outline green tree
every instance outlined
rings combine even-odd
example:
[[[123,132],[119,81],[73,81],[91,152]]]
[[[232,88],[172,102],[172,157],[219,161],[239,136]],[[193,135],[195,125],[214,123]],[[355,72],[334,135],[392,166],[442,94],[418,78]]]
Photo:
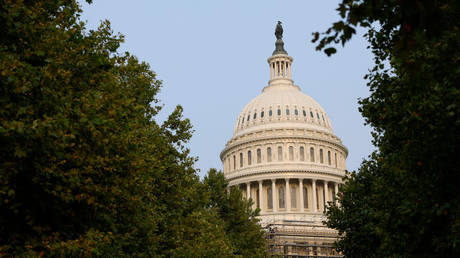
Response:
[[[119,54],[117,50],[124,37],[114,35],[108,22],[103,22],[97,30],[86,31],[84,22],[79,21],[80,8],[76,0],[50,1],[26,1],[6,0],[0,2],[0,171],[0,256],[104,257],[137,256],[229,256],[232,251],[223,230],[223,226],[216,214],[203,208],[206,204],[205,193],[193,166],[194,161],[185,145],[192,133],[190,122],[182,117],[182,109],[179,105],[161,126],[153,120],[160,109],[156,96],[162,84],[146,63],[140,62],[128,53]]]
[[[264,231],[258,223],[259,221],[256,217],[259,213],[259,209],[252,210],[252,200],[247,200],[243,199],[241,190],[235,187],[231,187],[227,192],[228,183],[222,172],[212,169],[208,173],[203,182],[208,194],[209,198],[208,208],[216,212],[218,216],[224,223],[225,231],[234,249],[233,255],[241,257],[266,257],[266,243],[264,237]]]
[[[366,28],[366,37],[375,58],[375,66],[366,77],[372,95],[360,101],[360,111],[373,129],[374,145],[379,149],[363,162],[358,172],[349,174],[344,185],[340,190],[342,196],[338,205],[331,205],[327,212],[327,225],[338,230],[342,237],[337,248],[349,257],[458,257],[460,253],[460,196],[458,192],[458,183],[459,160],[456,156],[460,151],[459,123],[459,91],[460,71],[458,63],[460,56],[460,9],[458,1],[441,0],[403,1],[396,0],[382,1],[369,1],[343,0],[337,9],[342,19],[324,33],[314,33],[314,42],[318,41],[317,49],[331,55],[337,51],[330,45],[349,42],[358,27]]]

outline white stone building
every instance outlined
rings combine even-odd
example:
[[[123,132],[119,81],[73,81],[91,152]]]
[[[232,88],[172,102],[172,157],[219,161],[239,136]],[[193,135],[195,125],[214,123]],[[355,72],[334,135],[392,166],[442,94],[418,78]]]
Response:
[[[335,240],[336,232],[322,225],[324,207],[328,201],[334,201],[346,168],[347,149],[333,131],[331,123],[324,109],[313,99],[301,91],[300,87],[293,83],[291,71],[292,59],[285,50],[278,24],[276,49],[268,59],[270,78],[268,85],[263,88],[262,93],[247,104],[239,115],[234,128],[233,136],[226,144],[220,155],[223,165],[224,175],[229,181],[230,186],[239,186],[243,191],[244,195],[254,201],[254,206],[260,209],[261,224],[274,234],[269,237],[269,246],[272,253],[295,255],[332,256],[331,243]]]

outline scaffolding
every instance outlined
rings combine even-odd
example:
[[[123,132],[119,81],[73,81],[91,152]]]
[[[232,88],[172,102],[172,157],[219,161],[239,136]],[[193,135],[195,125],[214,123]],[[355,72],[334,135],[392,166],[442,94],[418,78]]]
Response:
[[[332,244],[337,240],[337,233],[324,226],[302,221],[290,221],[284,220],[279,223],[270,223],[265,226],[266,232],[267,248],[271,257],[329,257],[344,257],[335,251]]]

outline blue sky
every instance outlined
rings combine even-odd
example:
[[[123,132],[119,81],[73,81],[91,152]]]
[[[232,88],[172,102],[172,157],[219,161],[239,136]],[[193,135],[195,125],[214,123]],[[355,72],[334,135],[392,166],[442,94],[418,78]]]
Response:
[[[347,161],[347,170],[354,170],[358,168],[363,158],[367,157],[374,148],[371,143],[370,127],[364,125],[364,120],[358,110],[357,99],[368,96],[369,92],[363,77],[372,66],[374,60],[361,31],[345,48],[339,47],[336,55],[329,57],[315,50],[311,38],[312,32],[325,30],[339,18],[337,12],[338,1],[305,1],[300,0],[280,1],[271,0],[259,1],[228,1],[196,0],[192,1],[110,0],[96,0],[90,5],[82,2],[83,11],[82,19],[87,21],[89,29],[97,27],[101,20],[109,19],[114,31],[125,35],[125,42],[119,51],[127,51],[149,64],[164,84],[159,97],[164,107],[158,119],[163,120],[179,104],[183,106],[185,116],[191,120],[195,133],[189,145],[193,156],[199,157],[196,167],[202,177],[211,168],[222,168],[219,155],[227,140],[231,138],[234,125],[240,112],[249,101],[258,95],[269,80],[268,58],[274,49],[274,28],[278,20],[283,21],[285,49],[294,59],[292,70],[294,83],[300,86],[303,92],[315,99],[328,113],[335,133],[349,150]]]

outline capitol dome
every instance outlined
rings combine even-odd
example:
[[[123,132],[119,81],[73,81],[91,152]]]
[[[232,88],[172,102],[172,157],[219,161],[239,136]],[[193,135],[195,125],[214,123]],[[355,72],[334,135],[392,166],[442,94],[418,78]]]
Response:
[[[260,210],[259,220],[263,227],[269,228],[268,232],[275,232],[269,239],[274,240],[268,244],[272,254],[278,254],[281,247],[286,248],[283,252],[294,246],[299,248],[290,254],[316,255],[333,253],[332,244],[337,236],[337,232],[324,226],[324,211],[328,202],[335,202],[339,187],[345,174],[348,151],[339,138],[333,132],[331,122],[324,109],[312,98],[302,92],[299,86],[294,85],[291,72],[293,58],[289,56],[284,48],[281,23],[279,23],[275,34],[277,38],[274,52],[268,59],[270,78],[268,85],[263,88],[261,94],[249,102],[243,109],[237,119],[232,137],[226,144],[220,155],[223,165],[224,175],[229,182],[229,187],[239,187],[246,198],[252,199],[254,207]]]
[[[285,128],[300,128],[322,131],[326,133],[333,133],[331,124],[325,111],[314,99],[301,92],[300,87],[292,85],[274,84],[266,87],[262,90],[262,94],[250,101],[244,108],[240,114],[235,125],[234,133],[234,137],[240,135],[259,130],[262,128],[266,129]]]

